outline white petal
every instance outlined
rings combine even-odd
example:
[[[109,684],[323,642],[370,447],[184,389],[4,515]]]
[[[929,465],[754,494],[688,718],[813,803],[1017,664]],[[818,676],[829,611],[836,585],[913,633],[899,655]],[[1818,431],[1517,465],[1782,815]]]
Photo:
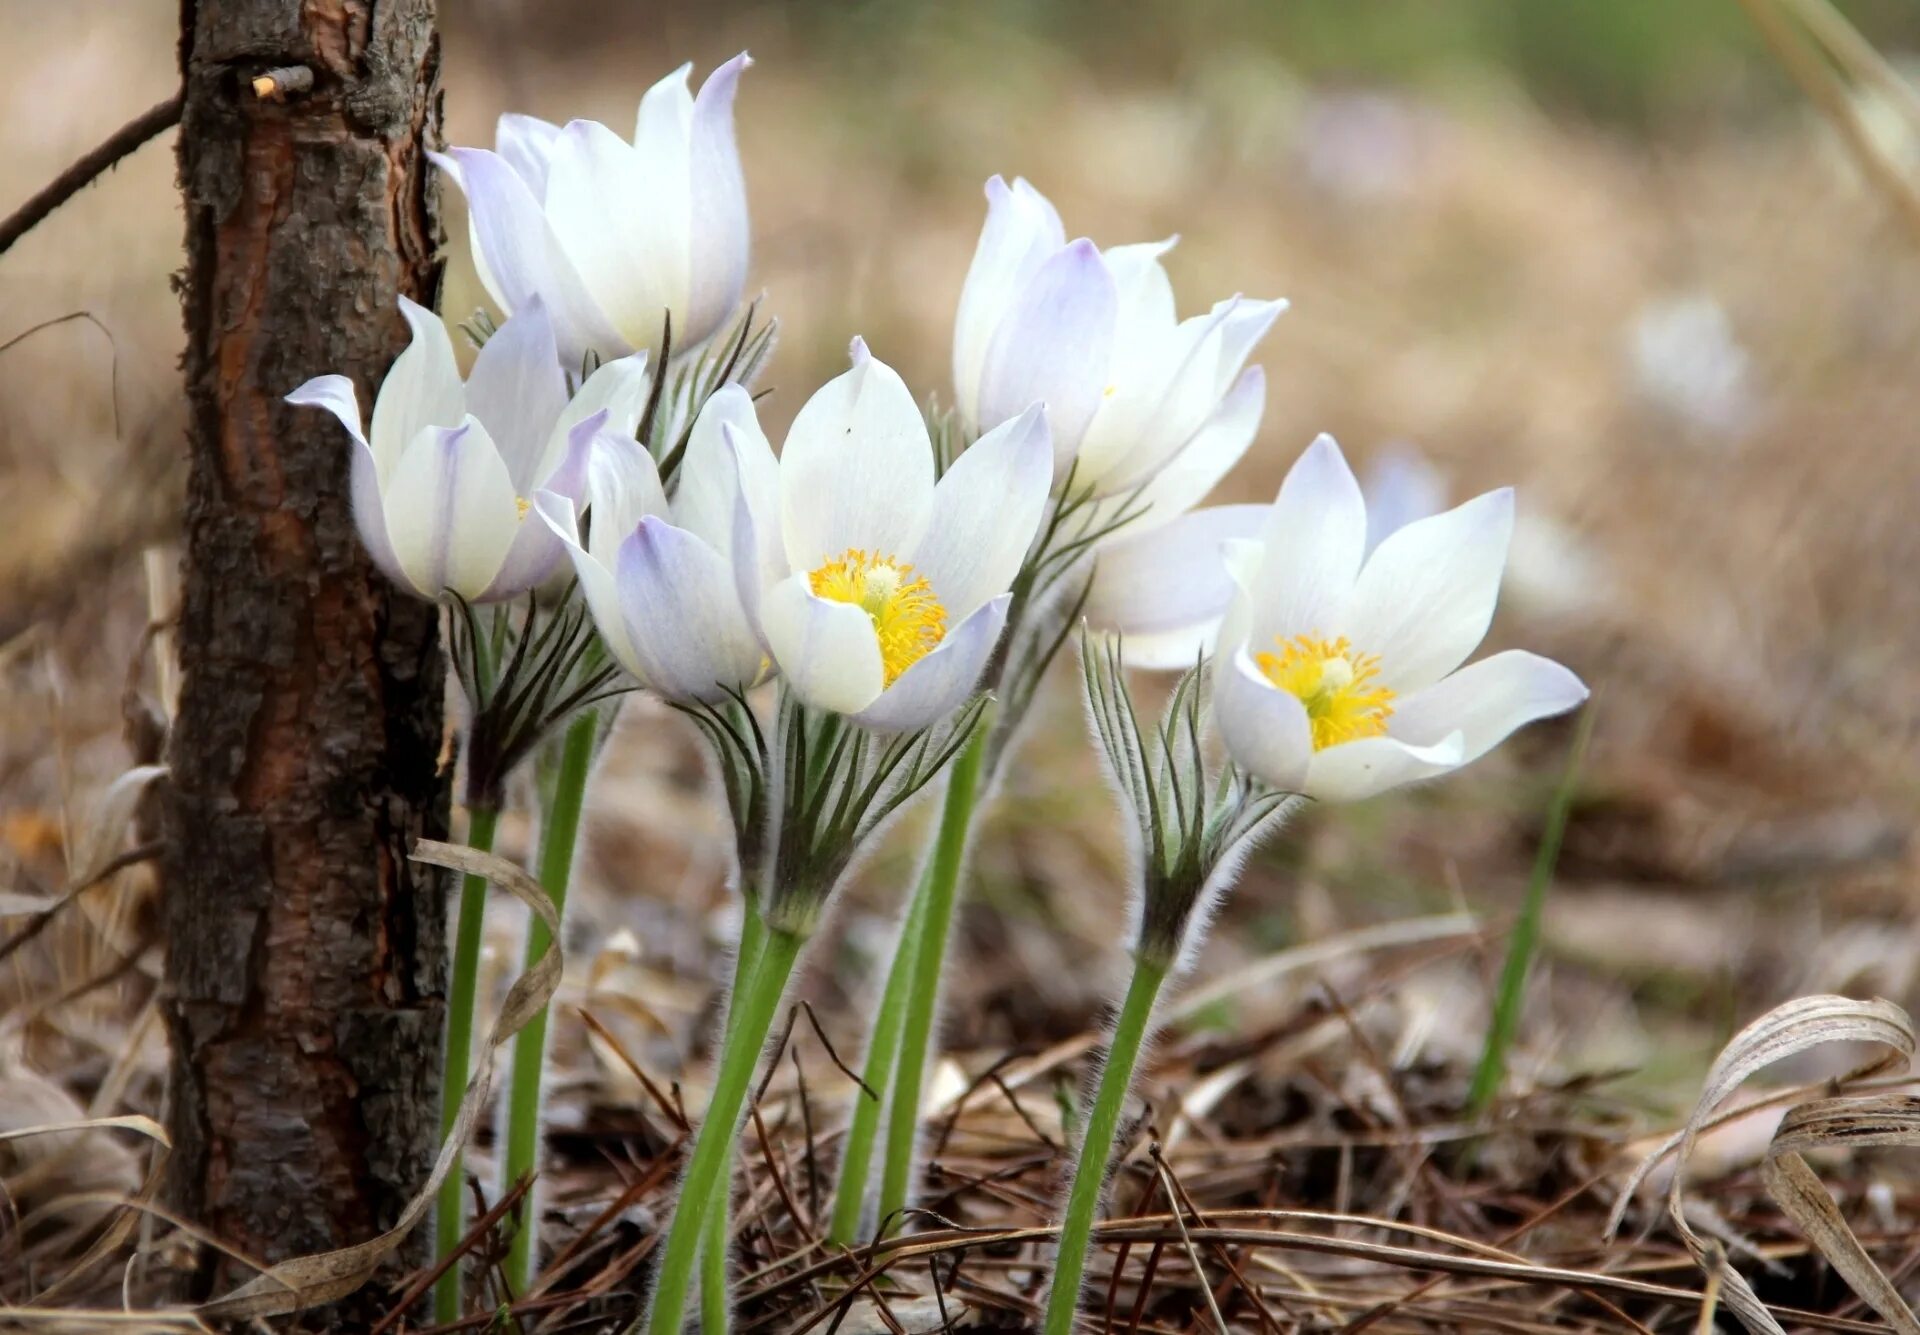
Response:
[[[363,544],[374,563],[386,576],[400,586],[418,594],[398,562],[389,539],[377,463],[368,444],[356,434],[350,466],[350,492],[355,523]],[[420,595],[431,597],[431,592]]]
[[[928,519],[934,486],[932,448],[922,415],[902,379],[855,340],[853,368],[820,388],[801,409],[790,430],[780,462],[781,526],[787,560],[794,570],[809,571],[853,548],[897,558],[913,549]]]
[[[789,570],[779,530],[779,466],[762,434],[738,429],[733,423],[722,422],[722,435],[731,472],[728,481],[734,510],[730,531],[730,555],[739,602],[764,649],[769,647],[760,611],[764,591],[787,577]]]
[[[458,182],[467,196],[470,228],[477,269],[491,297],[509,315],[536,295],[545,300],[564,366],[578,366],[589,350],[607,359],[633,350],[613,326],[558,243],[540,204],[519,174],[498,154],[476,149],[454,148],[446,155],[428,155]]]
[[[535,200],[544,199],[547,179],[547,161],[561,132],[559,125],[525,114],[505,113],[497,121],[495,143],[496,151],[526,183]]]
[[[395,359],[377,393],[368,438],[383,478],[390,476],[401,456],[427,427],[456,427],[465,412],[464,392],[446,327],[437,315],[402,295],[398,304],[413,334],[409,346]]]
[[[569,502],[569,512],[584,499],[593,442],[605,418],[597,415],[571,432],[565,453],[536,487],[519,489],[518,531],[500,568],[480,601],[495,601],[514,597],[546,582],[560,565],[564,554],[563,537],[521,503],[534,491]]]
[[[1018,293],[1049,256],[1065,244],[1064,229],[1051,204],[1025,181],[1017,179],[1011,188],[997,174],[987,182],[988,215],[966,278],[958,308],[954,341],[954,378],[956,401],[965,415],[978,426],[979,380],[993,334]]]
[[[642,351],[604,362],[590,375],[560,415],[555,434],[559,434],[603,409],[608,413],[606,429],[615,435],[634,437],[651,390],[647,353]]]
[[[516,534],[518,509],[507,469],[482,425],[469,416],[458,428],[425,428],[405,450],[385,489],[384,506],[388,534],[396,562],[416,588],[429,597],[449,590],[476,601],[493,581]]]
[[[1411,744],[1435,744],[1456,733],[1462,738],[1461,764],[1475,761],[1523,725],[1572,710],[1588,698],[1588,690],[1576,675],[1557,662],[1523,651],[1508,650],[1462,668],[1435,684],[1395,701],[1388,734]]]
[[[1265,404],[1265,372],[1258,366],[1246,368],[1202,428],[1145,486],[1138,496],[1115,496],[1106,504],[1128,510],[1146,510],[1128,529],[1134,532],[1174,519],[1202,501],[1246,453],[1258,431]]]
[[[1136,327],[1170,328],[1176,323],[1176,306],[1171,282],[1159,260],[1176,245],[1177,237],[1161,241],[1114,246],[1103,251],[1103,257],[1115,279],[1118,298],[1118,326],[1124,339],[1127,331]]]
[[[1118,300],[1114,282],[1096,246],[1082,238],[1057,252],[1022,286],[993,335],[987,351],[979,385],[976,425],[985,429],[1016,416],[1035,403],[1045,403],[1053,436],[1057,474],[1065,473],[1108,386]]]
[[[1366,561],[1354,586],[1351,605],[1342,627],[1360,651],[1380,655],[1380,683],[1404,695],[1436,682],[1464,661],[1484,637],[1495,607],[1513,525],[1513,495],[1505,489],[1480,496],[1448,512],[1409,524],[1386,538]]]
[[[759,425],[751,396],[741,385],[729,384],[710,396],[689,433],[687,450],[679,468],[673,511],[677,523],[731,559],[737,481],[737,471],[728,441],[729,429],[737,439],[752,480],[753,500],[759,514],[777,515],[778,465]]]
[[[806,573],[792,575],[766,591],[760,609],[763,630],[776,665],[802,699],[816,708],[849,715],[860,713],[880,695],[884,680],[883,660],[871,617],[858,606],[819,598],[812,593]]]
[[[1038,405],[981,437],[961,454],[935,487],[930,524],[910,560],[917,574],[929,580],[951,623],[967,616],[991,597],[1006,590],[1018,572],[1043,515],[1052,478],[1053,458],[1044,412]]]
[[[1223,544],[1231,540],[1249,540],[1263,528],[1269,512],[1265,505],[1235,505],[1197,510],[1157,529],[1108,544],[1099,550],[1093,588],[1083,612],[1093,628],[1120,634],[1128,662],[1137,666],[1174,668],[1193,665],[1196,649],[1209,643],[1237,591],[1224,557]],[[1174,632],[1186,632],[1169,643],[1147,644],[1146,639],[1164,637]],[[1185,649],[1181,658],[1166,662],[1163,655],[1177,648]]]
[[[1342,620],[1362,561],[1365,537],[1364,505],[1359,486],[1335,441],[1324,434],[1312,443],[1290,470],[1269,513],[1262,562],[1251,589],[1253,608],[1252,636],[1258,649],[1269,648],[1273,640],[1303,635],[1332,636],[1348,628]],[[1372,644],[1357,641],[1366,652],[1378,652]]]
[[[1222,740],[1237,766],[1287,793],[1301,791],[1313,757],[1311,730],[1305,709],[1295,696],[1270,684],[1243,647],[1221,657],[1213,675],[1214,709]]]
[[[333,414],[356,442],[366,443],[354,384],[347,376],[333,374],[316,377],[307,381],[286,396],[285,401],[293,405],[319,407]]]
[[[1011,595],[1001,594],[978,607],[943,638],[939,645],[908,667],[873,703],[853,717],[863,727],[884,732],[909,731],[927,727],[957,710],[973,693],[1004,628]]]
[[[759,675],[763,651],[746,622],[734,590],[730,561],[699,538],[656,517],[648,517],[622,545],[616,577],[628,634],[642,668],[641,676],[655,690],[670,699],[712,701],[726,698],[727,688],[751,685]]]
[[[645,684],[632,641],[628,634],[613,570],[591,556],[581,544],[576,508],[571,499],[543,490],[533,499],[536,513],[562,543],[572,561],[583,597],[603,641],[616,660],[632,675]]]
[[[620,547],[647,515],[669,516],[670,508],[652,456],[633,439],[601,431],[594,437],[588,459],[587,486],[589,534],[587,546],[594,558],[611,570],[616,569]]]
[[[567,402],[565,377],[559,362],[554,333],[543,303],[537,298],[526,303],[497,329],[478,353],[467,380],[467,409],[484,425],[506,463],[517,495],[528,496],[543,480],[540,473],[554,425]]]
[[[1462,738],[1457,732],[1428,747],[1411,746],[1390,736],[1368,738],[1333,746],[1314,754],[1303,790],[1307,795],[1325,801],[1357,801],[1408,783],[1439,776],[1463,764]]]
[[[703,84],[693,106],[689,152],[691,229],[690,282],[684,330],[676,329],[676,344],[687,348],[705,340],[728,318],[740,302],[748,271],[750,238],[747,197],[734,128],[734,102],[739,76],[752,62],[744,52],[715,70]]]
[[[566,125],[550,159],[546,214],[556,240],[628,347],[657,347],[667,311],[684,312],[687,277],[684,212],[687,207],[685,178],[656,178],[644,173],[635,148],[598,122],[576,120]]]

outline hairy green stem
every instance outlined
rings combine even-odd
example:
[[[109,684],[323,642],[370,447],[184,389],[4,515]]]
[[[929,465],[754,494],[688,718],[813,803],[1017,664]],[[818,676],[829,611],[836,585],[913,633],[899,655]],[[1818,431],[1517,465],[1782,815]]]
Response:
[[[1104,1189],[1114,1138],[1157,997],[1170,968],[1168,961],[1139,958],[1117,1019],[1080,1152],[1062,1226],[1053,1279],[1044,1322],[1044,1335],[1071,1335],[1093,1223]]]
[[[895,1069],[904,1022],[909,982],[918,963],[917,946],[933,884],[933,866],[930,861],[918,880],[902,926],[873,1025],[861,1073],[864,1084],[853,1089],[853,1104],[841,1159],[828,1241],[838,1246],[852,1246],[857,1240],[866,1199],[883,1098]]]
[[[650,1335],[674,1335],[682,1329],[688,1292],[706,1231],[706,1223],[717,1184],[726,1177],[740,1119],[771,1026],[803,942],[801,936],[773,927],[768,933],[748,986],[734,1005],[737,1012],[723,1046],[712,1099],[700,1127],[665,1242],[647,1326]]]
[[[728,1269],[729,1227],[732,1175],[725,1171],[719,1176],[710,1204],[706,1236],[701,1248],[701,1306],[703,1335],[721,1335],[729,1328],[731,1316]],[[749,894],[745,899],[740,937],[737,949],[734,974],[723,1025],[723,1051],[737,1027],[740,1000],[758,962],[767,937],[765,921]]]
[[[589,709],[574,718],[565,735],[559,770],[543,824],[538,880],[560,915],[564,911],[598,727],[597,715]],[[506,1146],[500,1188],[504,1192],[537,1170],[541,1122],[541,1093],[549,1010],[543,1007],[516,1036],[513,1051]],[[535,1192],[528,1190],[509,1224],[512,1231],[506,1271],[511,1292],[517,1296],[528,1291],[535,1273],[538,1231],[538,1214]],[[550,943],[545,922],[531,915],[524,965],[530,969]]]
[[[924,1071],[928,1058],[948,937],[957,898],[957,888],[982,771],[982,762],[993,720],[989,709],[976,722],[973,734],[952,766],[928,877],[928,890],[917,936],[911,943],[915,959],[910,972],[887,1122],[887,1140],[880,1201],[880,1222],[888,1228],[908,1203],[913,1173]]]
[[[485,913],[487,880],[469,873],[462,880],[450,987],[441,1094],[441,1136],[444,1141],[452,1130],[469,1078],[478,968]],[[464,1155],[457,1156],[440,1189],[436,1213],[436,1257],[442,1259],[453,1253],[464,1235]],[[439,1325],[456,1321],[461,1315],[460,1266],[450,1266],[435,1285],[435,1315]],[[500,812],[492,806],[473,806],[468,813],[467,846],[481,853],[492,852]]]

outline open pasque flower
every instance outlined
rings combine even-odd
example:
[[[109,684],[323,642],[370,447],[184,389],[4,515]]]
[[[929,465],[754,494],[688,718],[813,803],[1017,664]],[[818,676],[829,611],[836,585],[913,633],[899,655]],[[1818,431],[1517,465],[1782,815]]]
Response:
[[[712,335],[740,303],[748,267],[749,227],[744,179],[735,140],[733,107],[739,76],[751,62],[744,53],[716,69],[693,96],[685,65],[650,88],[641,101],[632,143],[600,123],[576,119],[563,128],[524,114],[500,117],[494,151],[456,147],[435,158],[467,195],[472,246],[480,276],[494,302],[511,314],[537,296],[549,307],[567,366],[578,366],[588,350],[606,358],[656,346],[670,311],[675,348],[692,347]]]
[[[673,503],[668,503],[654,459],[636,440],[601,437],[592,447],[586,480],[587,536],[582,538],[573,496],[545,491],[536,499],[540,515],[569,553],[586,600],[610,652],[642,685],[675,702],[716,702],[763,676],[765,656],[740,603],[732,565],[738,488],[729,434],[748,445],[742,455],[764,469],[745,489],[748,505],[766,507],[772,495],[772,461],[746,389],[728,384],[710,397],[691,431]]]
[[[1024,179],[1008,185],[997,175],[987,183],[988,216],[964,287],[956,319],[953,368],[957,406],[972,431],[987,430],[1041,402],[1047,407],[1057,479],[1073,470],[1074,488],[1104,497],[1127,492],[1181,463],[1153,508],[1169,519],[1191,507],[1231,468],[1252,440],[1265,390],[1257,370],[1242,372],[1247,357],[1287,303],[1234,297],[1218,303],[1207,314],[1178,321],[1171,283],[1160,261],[1174,240],[1100,249],[1084,238],[1068,243],[1057,210]]]
[[[1513,493],[1505,488],[1397,529],[1367,555],[1367,515],[1359,486],[1333,439],[1322,435],[1291,469],[1268,516],[1264,544],[1231,543],[1226,558],[1241,591],[1223,626],[1214,671],[1215,715],[1227,749],[1239,765],[1278,789],[1330,800],[1353,800],[1455,769],[1480,757],[1524,724],[1575,708],[1588,694],[1578,677],[1559,664],[1525,651],[1506,651],[1461,668],[1484,637],[1496,605],[1513,523]]]
[[[936,485],[932,445],[923,417],[901,378],[855,339],[850,370],[819,389],[797,415],[777,464],[761,434],[723,422],[737,468],[734,570],[743,606],[773,662],[804,702],[882,732],[920,729],[953,711],[972,693],[1004,627],[1011,583],[1036,532],[1048,494],[1051,457],[1045,415],[1034,406],[988,433],[963,452]]]
[[[351,492],[359,536],[377,565],[396,583],[425,599],[453,593],[473,603],[509,599],[545,581],[563,557],[560,539],[537,519],[529,521],[532,496],[542,490],[577,499],[585,479],[589,444],[598,434],[632,437],[650,388],[644,354],[607,362],[570,399],[545,306],[534,298],[496,331],[479,353],[463,385],[446,326],[436,314],[402,296],[400,308],[412,331],[412,343],[394,362],[376,396],[370,427],[365,430],[353,382],[341,375],[317,376],[286,396],[293,403],[332,411],[352,437]]]

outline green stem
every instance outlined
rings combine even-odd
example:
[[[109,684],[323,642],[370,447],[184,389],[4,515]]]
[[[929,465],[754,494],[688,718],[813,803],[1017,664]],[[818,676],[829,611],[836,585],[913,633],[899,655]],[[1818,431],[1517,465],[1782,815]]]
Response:
[[[928,890],[917,938],[911,943],[914,953],[887,1121],[887,1142],[880,1202],[880,1221],[886,1227],[908,1203],[916,1146],[924,1070],[928,1059],[948,936],[957,897],[957,887],[980,780],[984,753],[992,722],[990,709],[976,723],[974,733],[952,767],[928,877]]]
[[[771,1026],[803,940],[789,931],[770,929],[748,988],[736,1002],[737,1017],[724,1044],[712,1099],[701,1125],[667,1236],[647,1326],[650,1335],[674,1335],[682,1329],[686,1302],[716,1185],[726,1176],[741,1115]]]
[[[731,1173],[721,1173],[710,1201],[706,1236],[701,1251],[701,1306],[703,1335],[721,1335],[730,1327],[731,1307],[728,1286],[729,1215],[731,1200]],[[723,1027],[723,1051],[737,1027],[741,999],[765,945],[766,923],[750,895],[745,897],[741,932],[736,957],[734,976]]]
[[[487,880],[471,873],[462,879],[448,1006],[448,1017],[441,1090],[441,1137],[443,1141],[451,1131],[469,1079],[478,967],[484,922]],[[440,1189],[436,1217],[436,1258],[444,1258],[455,1251],[464,1235],[464,1155],[456,1158]],[[456,1263],[443,1274],[435,1288],[436,1321],[442,1325],[458,1320],[461,1314],[460,1268]],[[492,851],[500,812],[495,807],[477,806],[470,808],[466,843],[473,850],[484,853]]]
[[[1518,1029],[1530,969],[1538,948],[1545,905],[1578,782],[1595,712],[1589,707],[1582,715],[1575,734],[1567,767],[1555,792],[1548,814],[1523,904],[1513,928],[1483,1052],[1469,1091],[1468,1108],[1475,1119],[1487,1113],[1505,1080],[1508,1054]]]
[[[590,709],[574,718],[566,732],[558,775],[544,821],[538,878],[558,914],[564,911],[598,727],[598,716]],[[516,1036],[513,1051],[506,1148],[500,1188],[507,1190],[537,1171],[541,1118],[541,1090],[549,1012],[544,1006]],[[539,1214],[530,1188],[508,1225],[512,1231],[506,1271],[511,1292],[516,1295],[527,1293],[535,1274]],[[549,944],[550,934],[541,918],[531,916],[524,966],[530,969]]]
[[[1071,1335],[1093,1223],[1104,1189],[1114,1137],[1157,996],[1170,968],[1167,962],[1137,958],[1134,972],[1115,1027],[1080,1153],[1064,1217],[1044,1325],[1044,1335]]]
[[[917,946],[934,882],[931,861],[920,877],[908,907],[871,1032],[861,1074],[864,1084],[852,1091],[853,1106],[841,1160],[828,1241],[841,1247],[852,1246],[857,1239],[867,1195],[873,1154],[882,1107],[882,1094],[894,1073],[904,1022],[908,987],[918,961]]]

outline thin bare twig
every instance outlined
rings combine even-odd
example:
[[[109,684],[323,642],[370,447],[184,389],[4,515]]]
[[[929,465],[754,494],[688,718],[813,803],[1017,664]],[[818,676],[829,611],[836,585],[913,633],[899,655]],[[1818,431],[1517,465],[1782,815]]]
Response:
[[[180,122],[184,98],[178,93],[123,125],[97,147],[77,160],[0,223],[0,255],[4,255],[16,242],[79,191],[144,144]]]

